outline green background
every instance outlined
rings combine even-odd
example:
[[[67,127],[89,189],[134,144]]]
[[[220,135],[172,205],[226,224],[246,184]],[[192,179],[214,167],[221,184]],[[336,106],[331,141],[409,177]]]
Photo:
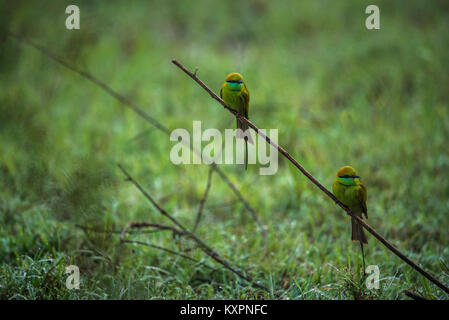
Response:
[[[272,176],[260,176],[257,165],[250,165],[246,173],[241,165],[219,165],[258,213],[268,232],[266,253],[259,229],[242,203],[216,173],[196,234],[232,263],[243,268],[270,291],[256,289],[226,270],[214,271],[173,254],[140,245],[119,244],[119,234],[83,230],[78,226],[119,231],[131,220],[170,224],[124,177],[116,165],[120,162],[163,207],[188,227],[192,227],[207,181],[208,165],[175,166],[168,160],[173,141],[85,78],[66,69],[33,48],[7,36],[5,28],[48,49],[67,62],[90,73],[133,102],[171,130],[179,127],[192,131],[192,120],[201,120],[204,128],[234,128],[236,120],[202,89],[170,62],[174,57],[192,71],[198,68],[198,76],[217,93],[228,72],[241,72],[251,93],[250,118],[259,128],[279,128],[279,143],[329,189],[339,168],[349,164],[356,168],[368,190],[368,223],[405,253],[448,286],[449,132],[449,4],[444,1],[253,1],[77,1],[81,14],[81,30],[65,29],[65,8],[73,1],[25,1],[1,3],[0,49],[0,299],[404,299],[404,288],[435,299],[449,297],[371,237],[365,249],[367,264],[380,266],[380,290],[367,290],[363,282],[359,245],[350,241],[350,219],[291,164],[280,156],[278,172]],[[185,254],[219,268],[190,241],[165,231],[150,233],[132,233],[126,237],[177,250],[192,249]],[[80,267],[81,283],[79,291],[66,289],[64,268],[72,263]],[[365,7],[376,3],[380,9],[380,30],[365,29]]]

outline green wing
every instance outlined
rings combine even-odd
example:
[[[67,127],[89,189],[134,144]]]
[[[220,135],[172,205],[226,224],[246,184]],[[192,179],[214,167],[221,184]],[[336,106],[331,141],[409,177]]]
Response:
[[[223,98],[222,93],[223,87],[221,87],[220,90],[220,98],[224,99]]]
[[[245,115],[244,113],[245,118],[249,119],[248,115],[249,111],[249,103],[250,97],[249,92],[246,87],[243,83],[242,92],[240,96],[242,100],[242,104],[244,105]]]
[[[357,198],[362,208],[362,212],[364,213],[366,218],[368,218],[367,211],[366,198],[367,200],[367,192],[365,186],[360,181],[359,186],[359,187],[357,191]]]

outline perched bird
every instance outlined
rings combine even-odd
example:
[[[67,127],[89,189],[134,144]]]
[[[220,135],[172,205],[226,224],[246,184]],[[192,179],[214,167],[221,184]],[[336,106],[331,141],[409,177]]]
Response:
[[[351,166],[343,166],[338,172],[332,187],[334,195],[344,204],[349,207],[353,214],[357,215],[363,219],[363,213],[367,219],[368,218],[366,201],[367,195],[366,189],[356,172]],[[363,271],[365,275],[365,263],[363,245],[368,243],[362,226],[353,218],[351,218],[352,226],[352,241],[359,241],[363,259]]]
[[[366,202],[367,194],[366,188],[360,180],[360,178],[352,167],[348,166],[343,166],[338,172],[332,187],[334,195],[356,215],[363,218],[363,213],[368,219]],[[358,241],[362,244],[367,244],[367,239],[362,226],[358,224],[356,220],[352,217],[352,240]]]
[[[249,106],[249,102],[250,98],[249,92],[244,82],[241,74],[237,73],[230,73],[226,78],[224,83],[221,88],[220,92],[220,96],[226,104],[227,106],[236,111],[248,119]],[[245,169],[247,168],[248,158],[248,151],[247,142],[254,144],[250,134],[245,135],[241,132],[237,131],[236,138],[245,138]],[[241,129],[244,133],[248,129],[248,125],[244,122],[237,119],[237,129]]]

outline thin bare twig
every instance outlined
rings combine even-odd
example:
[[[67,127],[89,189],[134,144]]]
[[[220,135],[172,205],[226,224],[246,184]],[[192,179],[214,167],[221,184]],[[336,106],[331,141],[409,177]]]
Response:
[[[78,74],[87,79],[105,91],[117,100],[134,111],[139,116],[164,133],[169,136],[171,135],[171,130],[152,117],[141,108],[131,101],[111,88],[88,72],[81,70],[65,61],[45,48],[23,37],[8,31],[7,35],[22,43],[32,47],[39,51],[46,56],[68,69]],[[264,243],[265,248],[267,244],[266,230],[260,220],[256,211],[249,203],[238,189],[229,179],[221,169],[217,167],[215,163],[210,163],[213,161],[207,161],[210,165],[219,175],[222,179],[231,189],[234,193],[242,202],[260,228]],[[189,143],[188,147],[202,159],[206,159],[199,150],[193,147],[193,145]],[[181,142],[187,145],[185,141],[181,139]]]
[[[350,209],[341,202],[323,185],[304,168],[284,149],[273,141],[256,127],[255,125],[242,115],[227,106],[224,101],[205,85],[196,75],[192,73],[176,60],[174,58],[171,62],[183,71],[203,88],[214,99],[241,121],[245,122],[280,153],[292,163],[296,167],[314,184],[353,218],[377,239],[396,255],[444,291],[449,294],[449,288],[443,284],[409,258],[378,233],[369,225],[359,217],[353,214]]]
[[[121,243],[129,243],[142,245],[154,248],[163,251],[179,256],[183,258],[194,262],[204,266],[214,271],[217,271],[218,269],[212,267],[200,261],[182,253],[163,247],[159,246],[149,243],[136,240],[132,240],[125,239],[121,240]]]
[[[415,300],[429,300],[429,299],[425,297],[413,292],[408,290],[404,290],[403,294],[404,293],[407,296]]]
[[[176,234],[183,235],[184,233],[178,229],[174,228],[174,227],[161,224],[153,223],[142,222],[138,223],[135,223],[139,225],[131,227],[136,228],[143,228],[145,227],[154,228],[157,230],[145,230],[138,232],[141,233],[153,233],[159,231],[164,231],[166,230],[171,231]],[[89,227],[77,224],[75,224],[75,227],[79,228],[85,231],[89,231],[101,233],[112,234],[120,234],[124,231],[122,230],[109,230]],[[127,233],[134,233],[130,230],[128,230]]]
[[[262,222],[258,217],[257,212],[251,207],[247,201],[241,194],[237,189],[234,184],[232,184],[227,176],[220,170],[221,171],[217,170],[216,171],[221,178],[225,181],[234,192],[240,200],[250,212],[254,220],[258,225],[261,230],[262,234],[262,237],[264,244],[263,250],[266,254],[266,249],[268,244],[267,237],[267,232],[265,227]],[[218,167],[214,166],[214,169],[218,169]]]
[[[202,251],[227,269],[234,273],[241,278],[247,281],[252,285],[269,292],[268,288],[254,281],[252,277],[248,275],[246,275],[240,270],[235,267],[231,264],[225,259],[221,258],[219,254],[200,239],[193,233],[191,232],[161,207],[159,205],[143,188],[137,181],[132,178],[122,165],[118,164],[118,166],[127,178],[127,180],[134,184],[137,188],[151,203],[160,213],[171,221],[189,236],[193,240],[195,241],[202,250]]]
[[[203,208],[207,198],[211,185],[213,170],[211,166],[208,173],[208,176],[207,185],[205,191],[201,200],[195,222],[194,227],[192,232],[196,232],[196,230],[198,226],[201,219]]]
[[[124,227],[120,234],[120,241],[123,241],[125,236],[129,229],[136,228],[140,228],[151,227],[156,228],[160,230],[169,230],[173,232],[174,234],[181,235],[185,234],[184,232],[174,227],[170,226],[152,223],[144,222],[139,222],[131,221]]]
[[[110,230],[97,228],[84,226],[83,225],[75,224],[74,226],[78,228],[83,230],[84,231],[90,231],[100,233],[104,233],[108,234],[113,233],[121,233],[121,230]]]

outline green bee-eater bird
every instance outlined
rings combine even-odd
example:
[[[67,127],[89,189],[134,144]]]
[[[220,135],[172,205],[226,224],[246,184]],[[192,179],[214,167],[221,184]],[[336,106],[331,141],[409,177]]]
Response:
[[[333,192],[336,197],[351,210],[353,214],[357,215],[363,219],[363,213],[367,219],[368,218],[366,201],[367,197],[367,192],[365,187],[361,181],[354,168],[350,166],[344,166],[338,171],[337,176],[332,186]],[[352,226],[352,241],[359,241],[361,248],[363,260],[363,269],[365,275],[365,263],[363,245],[368,243],[362,226],[353,218],[351,218]]]
[[[344,204],[351,209],[354,214],[362,218],[364,213],[366,218],[368,219],[366,202],[367,194],[366,188],[360,180],[360,178],[352,167],[348,166],[343,166],[338,172],[332,187],[334,195]],[[352,240],[367,244],[367,239],[363,231],[363,227],[358,224],[356,220],[352,218]]]
[[[228,106],[242,115],[246,118],[249,119],[248,115],[249,111],[249,103],[250,97],[249,92],[244,82],[241,74],[237,73],[230,73],[226,78],[224,83],[221,88],[220,92],[220,96],[226,104]],[[248,124],[237,119],[237,129],[241,129],[243,133],[242,132],[237,131],[236,138],[245,138],[245,169],[247,168],[248,158],[248,151],[247,142],[254,144],[250,134],[245,135],[243,134],[247,129],[248,131]]]

